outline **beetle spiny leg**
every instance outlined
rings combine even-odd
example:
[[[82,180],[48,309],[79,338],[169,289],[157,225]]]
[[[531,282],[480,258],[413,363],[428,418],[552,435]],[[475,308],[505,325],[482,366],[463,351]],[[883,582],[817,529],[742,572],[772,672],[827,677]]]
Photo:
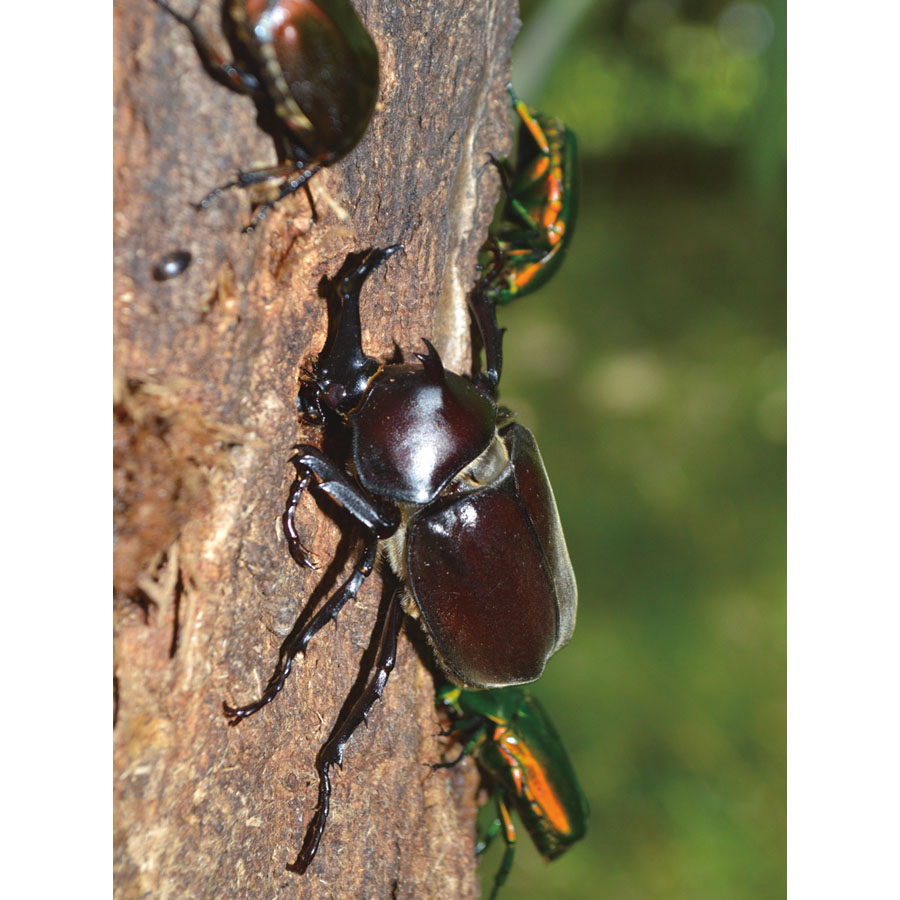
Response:
[[[489,283],[494,281],[503,269],[504,259],[503,251],[495,235],[490,234],[486,240],[485,244],[493,257],[493,262],[488,274],[483,277],[482,281]]]
[[[312,176],[320,170],[321,165],[317,164],[307,167],[304,163],[300,175],[295,175],[298,167],[298,163],[290,162],[262,168],[238,172],[235,179],[225,184],[216,187],[193,207],[199,211],[205,210],[226,191],[235,188],[245,188],[268,181],[274,178],[288,178],[280,187],[276,198],[263,204],[248,224],[241,230],[245,233],[252,233],[256,227],[265,217],[268,210],[272,208],[285,197],[295,192],[306,184]]]
[[[386,538],[393,534],[400,525],[401,517],[397,507],[384,504],[380,507],[376,506],[348,476],[330,459],[317,448],[311,445],[298,445],[296,455],[291,459],[299,472],[310,472],[318,478],[318,489],[336,501],[374,536],[378,538]]]
[[[235,725],[274,700],[282,689],[291,670],[294,657],[299,653],[304,654],[311,638],[330,620],[336,620],[337,615],[349,599],[355,598],[363,581],[372,571],[377,552],[377,539],[371,536],[367,541],[364,551],[351,576],[337,592],[331,596],[325,604],[304,627],[300,627],[302,619],[297,622],[280,649],[278,663],[261,698],[243,707],[233,707],[223,702],[223,709],[231,725]]]
[[[318,222],[319,218],[315,202],[308,180],[303,185],[304,191],[310,206],[312,222]]]
[[[153,0],[158,6],[170,14],[181,24],[189,28],[191,28],[199,11],[200,5],[199,0],[195,3],[193,12],[188,17],[180,13],[170,6],[167,0]]]
[[[281,185],[278,194],[274,200],[266,201],[257,211],[249,223],[241,231],[246,234],[252,233],[266,215],[269,210],[274,208],[284,198],[294,193],[302,187],[306,186],[309,179],[321,169],[321,165],[317,163],[308,167],[304,166],[300,174],[293,178],[290,178]],[[239,180],[255,173],[239,173]],[[314,204],[312,204],[313,217],[316,215]],[[247,181],[244,184],[250,184],[255,182]]]
[[[504,329],[499,328],[496,316],[496,302],[486,289],[491,277],[483,275],[475,285],[467,298],[470,309],[478,327],[485,350],[485,370],[478,373],[476,384],[496,399],[497,388],[502,370],[502,340]]]
[[[462,745],[459,755],[453,760],[430,764],[432,770],[454,767],[470,754],[484,737],[487,729],[481,717],[473,717],[455,722],[451,730],[439,736],[446,736],[459,735],[460,739],[469,736]]]
[[[344,746],[359,725],[366,717],[373,704],[381,697],[388,678],[395,664],[398,635],[402,621],[401,591],[399,585],[393,590],[379,639],[374,675],[347,715],[337,723],[331,736],[318,755],[316,765],[319,776],[319,799],[317,808],[309,827],[303,847],[295,862],[286,868],[299,874],[304,873],[315,856],[328,817],[330,798],[330,767],[335,764],[342,768]]]
[[[166,0],[155,0],[156,4],[171,15],[178,22],[188,29],[202,64],[210,76],[223,85],[241,94],[257,95],[260,91],[260,83],[256,76],[239,68],[234,62],[227,62],[216,49],[195,20],[199,12],[201,2],[196,2],[192,13],[187,17],[171,7]]]
[[[508,199],[512,193],[512,186],[508,169],[505,163],[491,153],[487,153],[488,160],[495,168],[501,180],[502,187]]]
[[[465,746],[463,747],[457,757],[451,760],[443,760],[437,763],[427,763],[428,766],[434,771],[446,768],[450,768],[454,767],[462,761],[467,754]]]
[[[310,552],[302,545],[294,522],[297,506],[302,495],[308,486],[311,479],[311,472],[307,471],[302,477],[297,477],[293,484],[287,507],[282,517],[283,525],[291,555],[297,563],[304,567],[315,569],[316,567],[311,558]]]

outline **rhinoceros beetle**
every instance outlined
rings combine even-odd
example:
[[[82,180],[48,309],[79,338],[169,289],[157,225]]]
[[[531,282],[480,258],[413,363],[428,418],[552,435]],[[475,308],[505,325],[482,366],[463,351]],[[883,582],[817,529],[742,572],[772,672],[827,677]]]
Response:
[[[198,5],[189,17],[176,12],[166,0],[153,1],[188,29],[202,63],[212,77],[233,90],[254,97],[277,142],[281,164],[237,173],[236,179],[214,190],[198,205],[204,208],[227,188],[251,186],[275,178],[284,178],[276,199],[262,205],[244,231],[252,231],[274,204],[304,186],[319,169],[330,165],[350,152],[363,136],[374,109],[379,85],[378,49],[348,0],[224,0],[223,27],[236,59],[227,63],[195,21]]]
[[[380,696],[393,666],[403,611],[422,622],[439,666],[456,685],[476,689],[527,683],[539,678],[549,657],[569,641],[576,619],[576,585],[548,478],[532,434],[496,403],[496,390],[501,368],[501,338],[493,308],[478,283],[468,299],[486,347],[486,370],[473,380],[447,370],[430,342],[416,364],[383,364],[362,352],[359,295],[365,279],[400,247],[371,250],[339,285],[341,304],[332,342],[302,384],[297,404],[308,419],[318,423],[335,421],[351,431],[348,470],[313,445],[299,445],[293,460],[297,473],[283,521],[291,553],[300,564],[312,566],[294,525],[294,514],[303,492],[312,484],[343,507],[363,528],[364,547],[352,575],[301,630],[298,625],[281,647],[278,665],[260,700],[240,708],[224,705],[232,725],[262,708],[281,691],[295,655],[306,650],[309,640],[353,598],[381,555],[397,578],[380,632],[373,676],[355,704],[342,716],[316,759],[320,785],[317,811],[292,870],[303,873],[315,855],[328,816],[331,766],[342,762],[344,745]]]

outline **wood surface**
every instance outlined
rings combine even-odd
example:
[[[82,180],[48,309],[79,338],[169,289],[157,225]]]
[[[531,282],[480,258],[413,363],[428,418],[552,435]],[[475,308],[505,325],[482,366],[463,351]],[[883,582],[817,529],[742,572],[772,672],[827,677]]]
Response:
[[[291,561],[280,524],[293,474],[290,449],[300,441],[322,442],[321,432],[300,423],[294,406],[299,372],[321,350],[328,323],[327,285],[350,253],[400,242],[406,247],[367,282],[361,305],[365,350],[381,359],[422,349],[422,337],[432,338],[450,369],[470,370],[470,326],[464,302],[500,187],[486,155],[507,152],[511,131],[505,88],[510,48],[518,23],[513,0],[356,3],[381,53],[380,102],[366,135],[350,156],[312,179],[317,222],[303,191],[283,202],[252,235],[240,233],[252,214],[248,191],[233,190],[199,214],[190,204],[243,168],[276,162],[274,142],[258,125],[254,102],[215,83],[203,69],[185,30],[148,0],[123,0],[115,5],[114,414],[114,702],[114,891],[116,899],[297,898],[471,898],[479,894],[473,847],[477,777],[470,763],[434,773],[426,764],[441,758],[428,649],[416,622],[407,622],[384,698],[348,745],[343,770],[334,771],[331,815],[317,857],[303,877],[287,871],[303,842],[318,796],[314,759],[347,699],[361,691],[374,651],[370,637],[386,594],[376,573],[333,625],[315,637],[276,702],[233,729],[227,725],[221,702],[245,703],[258,697],[274,666],[280,644],[307,603],[319,603],[347,574],[359,547],[359,534],[341,510],[306,495],[297,513],[297,528],[321,565],[310,573]],[[194,261],[179,278],[158,283],[150,273],[160,256],[184,248]],[[218,3],[202,2],[199,20],[222,46]]]

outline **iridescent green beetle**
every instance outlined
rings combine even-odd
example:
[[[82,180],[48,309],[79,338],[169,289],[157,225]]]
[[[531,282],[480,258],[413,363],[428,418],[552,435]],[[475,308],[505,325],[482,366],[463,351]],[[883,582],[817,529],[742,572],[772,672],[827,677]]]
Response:
[[[530,108],[516,96],[510,86],[508,90],[515,110],[521,122],[513,161],[492,159],[500,174],[506,195],[499,221],[492,226],[489,238],[483,249],[482,264],[486,269],[494,256],[494,271],[489,276],[488,294],[496,303],[504,304],[533,291],[548,281],[560,266],[572,236],[577,210],[578,188],[578,154],[575,134],[560,120]]]
[[[460,756],[449,762],[436,764],[435,768],[453,765],[469,752],[473,755],[497,805],[497,815],[476,847],[476,853],[481,853],[499,832],[505,837],[506,849],[490,895],[492,900],[505,882],[513,864],[516,836],[510,809],[515,808],[539,852],[548,860],[554,860],[585,835],[589,813],[586,799],[558,734],[545,710],[526,689],[517,686],[477,691],[465,690],[446,682],[436,690],[436,703],[451,717],[451,732],[465,742]]]

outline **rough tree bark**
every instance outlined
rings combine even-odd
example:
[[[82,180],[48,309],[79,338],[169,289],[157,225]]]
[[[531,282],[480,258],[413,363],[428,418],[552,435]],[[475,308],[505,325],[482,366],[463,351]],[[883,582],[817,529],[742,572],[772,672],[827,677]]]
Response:
[[[429,336],[457,372],[470,369],[470,331],[464,303],[499,186],[485,159],[508,148],[507,81],[509,50],[517,25],[514,0],[433,0],[413,3],[367,0],[355,4],[381,51],[380,103],[361,145],[343,162],[316,176],[311,185],[320,219],[313,224],[304,192],[285,200],[254,235],[239,233],[251,214],[246,192],[232,191],[202,215],[189,205],[241,167],[275,161],[274,143],[257,125],[254,103],[219,86],[203,71],[185,30],[147,0],[121,0],[115,7],[115,515],[114,696],[115,895],[120,900],[139,898],[469,898],[478,893],[473,856],[474,774],[469,766],[434,773],[423,764],[439,757],[432,681],[423,642],[408,622],[384,699],[348,745],[344,768],[335,772],[331,816],[317,857],[304,877],[284,871],[301,846],[318,794],[313,762],[349,693],[360,690],[383,592],[376,574],[332,627],[316,636],[277,702],[234,729],[222,715],[222,700],[244,703],[258,696],[273,667],[281,642],[310,595],[319,600],[346,574],[357,542],[340,511],[306,496],[297,515],[298,528],[322,566],[307,574],[290,560],[279,522],[294,471],[287,461],[293,444],[318,437],[299,423],[294,404],[300,367],[321,349],[328,324],[322,278],[333,276],[351,251],[402,242],[406,248],[370,279],[362,296],[364,345],[374,356],[409,355]],[[159,256],[182,247],[193,253],[193,265],[174,281],[155,282],[150,273]],[[217,36],[219,3],[203,0],[199,20]]]

